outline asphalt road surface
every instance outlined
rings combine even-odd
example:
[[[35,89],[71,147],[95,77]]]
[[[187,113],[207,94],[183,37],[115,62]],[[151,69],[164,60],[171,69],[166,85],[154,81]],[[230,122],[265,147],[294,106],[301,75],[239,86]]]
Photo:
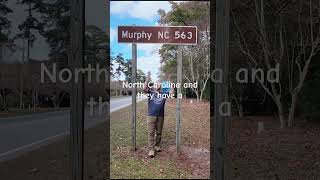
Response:
[[[47,144],[69,133],[70,115],[70,110],[64,110],[62,111],[50,112],[28,115],[13,117],[4,118],[0,118],[0,161],[7,160],[34,149],[38,148],[42,145]],[[107,107],[105,105],[102,109],[102,113],[100,114],[97,107],[92,111],[90,112],[89,108],[86,108],[85,115],[85,128],[88,128],[98,124],[106,120],[107,111]],[[110,111],[113,112],[121,109],[127,106],[131,105],[131,96],[122,98],[112,99],[110,105]],[[141,101],[143,99],[137,99],[137,102]]]

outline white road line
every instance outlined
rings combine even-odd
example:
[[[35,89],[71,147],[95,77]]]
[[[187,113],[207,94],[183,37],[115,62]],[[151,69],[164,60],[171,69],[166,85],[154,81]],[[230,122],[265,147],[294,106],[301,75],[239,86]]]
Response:
[[[56,138],[60,137],[69,133],[68,132],[62,133],[61,133],[57,135],[46,138],[32,143],[18,148],[16,148],[12,150],[0,154],[0,162],[3,157],[4,159],[4,157],[9,155],[23,150],[29,148],[33,146],[38,145],[45,142],[53,139]]]
[[[20,151],[22,151],[28,148],[30,148],[37,145],[44,143],[47,141],[60,137],[64,135],[68,134],[68,132],[64,132],[44,139],[37,141],[27,145],[17,148],[14,149],[0,154],[0,161],[1,161],[6,158],[4,157],[12,154]],[[131,101],[130,103],[116,108],[114,108],[109,112],[114,112],[131,105]],[[144,100],[146,99],[141,99],[139,100],[136,101],[139,102]]]

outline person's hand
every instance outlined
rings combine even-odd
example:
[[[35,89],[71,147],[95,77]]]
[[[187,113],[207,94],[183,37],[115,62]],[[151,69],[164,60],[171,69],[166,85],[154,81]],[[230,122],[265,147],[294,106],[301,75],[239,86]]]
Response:
[[[146,77],[146,80],[144,84],[144,92],[147,92],[145,93],[149,92],[149,89],[147,85],[151,78],[150,79],[151,75],[150,71],[149,71]]]
[[[151,72],[149,70],[146,78],[146,79],[148,82],[151,78]]]

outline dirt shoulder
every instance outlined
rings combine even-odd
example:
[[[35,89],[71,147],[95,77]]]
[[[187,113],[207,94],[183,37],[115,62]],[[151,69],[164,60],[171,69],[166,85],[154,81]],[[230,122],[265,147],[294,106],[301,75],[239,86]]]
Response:
[[[278,121],[271,117],[263,117],[246,117],[241,119],[233,117],[230,138],[230,146],[233,169],[234,179],[290,179],[295,180],[306,179],[319,179],[320,175],[320,124],[309,123],[301,121],[296,123],[295,127],[291,128],[279,129],[280,125]],[[265,130],[258,134],[257,132],[258,122],[264,122]]]

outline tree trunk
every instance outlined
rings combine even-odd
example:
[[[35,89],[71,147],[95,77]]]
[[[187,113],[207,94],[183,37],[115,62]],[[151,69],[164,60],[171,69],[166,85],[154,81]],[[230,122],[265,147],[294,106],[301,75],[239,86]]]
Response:
[[[203,91],[200,91],[200,98],[199,100],[201,103],[203,95]]]
[[[34,102],[33,106],[34,110],[37,109],[38,103],[38,92],[37,88],[34,88]]]
[[[195,92],[197,100],[197,102],[200,102],[199,94],[196,90]]]
[[[297,95],[295,94],[291,94],[291,104],[289,113],[288,122],[288,127],[292,127],[293,125],[294,118],[295,114],[295,110]]]
[[[239,103],[238,104],[238,113],[239,117],[243,117],[243,106],[241,102]]]
[[[23,38],[22,56],[22,61],[20,75],[20,109],[21,109],[25,108],[23,106],[23,99],[24,83],[24,70],[25,54],[25,42]]]
[[[20,74],[20,90],[19,94],[20,98],[19,102],[21,103],[19,105],[20,111],[23,107],[23,77],[22,73],[23,74],[21,69]]]
[[[7,100],[6,95],[4,95],[0,94],[0,97],[2,101],[3,107],[3,108],[5,111],[9,111]]]
[[[283,108],[281,103],[277,103],[278,111],[278,112],[280,123],[281,128],[285,128],[286,123],[285,122],[285,118]]]
[[[33,87],[32,92],[32,105],[34,111],[35,109],[35,90]]]
[[[0,59],[3,59],[2,55],[3,57],[3,51],[2,53],[3,49],[1,41],[0,43]],[[1,28],[0,30],[0,35],[1,33]]]
[[[52,100],[53,100],[54,109],[55,108],[57,108],[57,97],[55,95]]]
[[[36,107],[40,106],[39,105],[39,89],[37,89],[36,92]]]

